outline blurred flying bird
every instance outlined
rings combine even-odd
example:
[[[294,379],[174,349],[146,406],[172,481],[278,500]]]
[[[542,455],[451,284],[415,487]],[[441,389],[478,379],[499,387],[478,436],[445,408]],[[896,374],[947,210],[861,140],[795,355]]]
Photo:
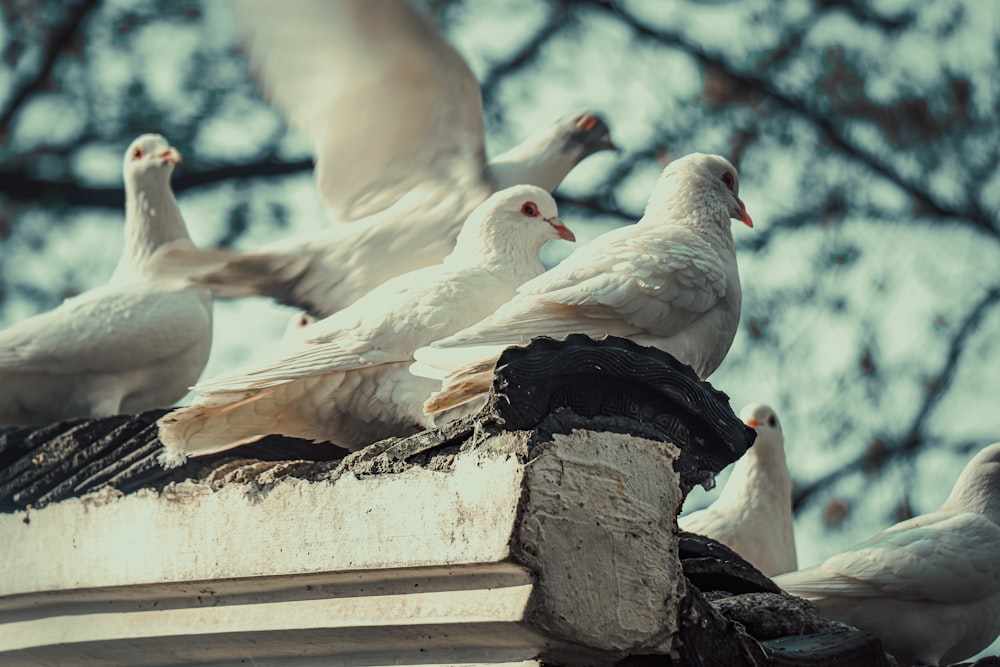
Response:
[[[445,41],[426,12],[404,0],[290,0],[278,4],[269,0],[234,0],[251,64],[270,100],[291,125],[313,141],[318,191],[338,224],[321,233],[286,239],[246,253],[178,247],[163,249],[155,263],[163,281],[210,287],[217,297],[267,296],[323,318],[350,304],[388,278],[439,262],[451,251],[464,219],[493,192],[522,182],[553,191],[576,164],[595,152],[614,148],[604,121],[592,114],[578,114],[563,119],[487,164],[484,155],[482,107],[478,84],[463,58]]]

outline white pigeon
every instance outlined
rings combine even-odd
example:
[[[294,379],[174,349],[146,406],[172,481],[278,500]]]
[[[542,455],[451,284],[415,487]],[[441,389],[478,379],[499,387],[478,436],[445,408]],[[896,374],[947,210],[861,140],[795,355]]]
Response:
[[[429,413],[450,409],[477,398],[490,389],[496,357],[507,346],[525,344],[538,335],[562,338],[576,332],[596,338],[613,335],[660,348],[693,367],[699,377],[706,378],[721,363],[734,338],[740,317],[741,291],[730,221],[731,217],[753,225],[739,196],[737,170],[722,156],[695,153],[668,164],[649,198],[643,218],[636,224],[602,234],[539,277],[521,286],[513,299],[483,321],[417,351],[412,373],[447,379],[441,390],[425,406]]]
[[[195,388],[203,392],[192,406],[170,413],[160,420],[160,437],[167,450],[161,458],[165,465],[176,464],[188,456],[212,453],[256,440],[271,433],[334,443],[353,450],[385,437],[407,435],[434,423],[423,414],[422,403],[440,383],[409,374],[413,350],[483,317],[512,296],[516,286],[544,271],[538,249],[550,238],[575,239],[559,219],[555,202],[544,189],[523,184],[496,193],[474,211],[463,228],[453,252],[442,263],[390,279],[351,306],[304,328],[307,337],[293,352],[265,366],[213,380]]]
[[[283,356],[296,350],[301,343],[310,337],[311,325],[319,320],[313,316],[303,311],[293,315],[288,322],[280,340],[277,346],[277,354]]]
[[[161,280],[210,287],[217,297],[267,296],[323,318],[349,305],[386,279],[439,262],[451,251],[466,216],[493,192],[517,184],[533,184],[552,192],[577,163],[597,151],[614,148],[604,121],[589,113],[567,117],[487,164],[485,160],[482,111],[479,86],[464,60],[442,37],[430,18],[405,0],[239,0],[234,3],[250,61],[273,105],[313,143],[318,191],[335,219],[342,223],[320,233],[282,240],[246,253],[225,250],[165,249],[156,262]]]
[[[767,405],[749,404],[740,412],[741,419],[758,433],[752,446],[735,464],[726,485],[717,500],[708,507],[679,518],[677,523],[681,529],[713,538],[737,552],[768,577],[797,569],[791,502],[792,487],[787,468],[782,429],[774,410]]]
[[[949,497],[938,511],[908,519],[816,566],[778,576],[773,580],[787,592],[812,600],[823,615],[877,635],[901,664],[946,665],[966,659],[990,645],[1000,634],[1000,443],[993,443],[974,456],[959,477]]]
[[[41,424],[73,417],[98,417],[170,406],[184,395],[203,370],[210,352],[212,329],[212,302],[209,290],[165,291],[145,278],[147,260],[163,243],[192,244],[168,181],[181,156],[160,135],[146,134],[135,140],[125,153],[124,174],[126,198],[125,243],[120,262],[108,283],[62,302],[57,308],[24,320],[0,332],[0,424]]]

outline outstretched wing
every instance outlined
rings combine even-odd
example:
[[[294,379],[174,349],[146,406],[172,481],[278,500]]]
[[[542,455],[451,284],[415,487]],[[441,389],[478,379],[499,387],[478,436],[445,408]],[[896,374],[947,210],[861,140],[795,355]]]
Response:
[[[478,84],[462,57],[444,40],[430,19],[405,0],[236,0],[235,5],[251,64],[271,102],[294,127],[313,141],[318,185],[322,198],[344,222],[362,218],[398,205],[408,209],[416,201],[440,199],[448,190],[472,188],[482,180],[484,166],[481,99]]]

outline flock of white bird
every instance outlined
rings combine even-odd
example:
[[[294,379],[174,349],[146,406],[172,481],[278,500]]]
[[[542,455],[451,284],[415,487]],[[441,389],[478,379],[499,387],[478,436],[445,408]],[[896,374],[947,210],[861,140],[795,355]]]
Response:
[[[168,181],[181,156],[160,135],[142,135],[129,146],[123,163],[126,204],[124,253],[109,282],[0,332],[0,424],[40,424],[78,416],[97,417],[171,406],[197,381],[209,358],[213,299],[263,295],[302,308],[303,314],[271,362],[201,382],[193,404],[166,414],[159,422],[165,466],[277,433],[358,449],[379,439],[410,434],[474,411],[484,402],[500,350],[545,335],[620,336],[668,351],[706,378],[720,365],[734,338],[740,317],[741,293],[730,220],[753,224],[740,197],[737,170],[720,155],[692,154],[667,164],[638,223],[604,233],[546,272],[538,252],[549,239],[575,240],[550,193],[579,161],[613,145],[602,119],[586,113],[566,118],[488,163],[484,157],[481,102],[475,78],[423,9],[402,0],[274,3],[267,0],[235,0],[249,58],[273,104],[314,143],[318,188],[335,221],[326,235],[290,239],[249,253],[198,249],[191,241]],[[716,503],[679,519],[679,527],[713,537],[734,549],[789,592],[813,600],[824,615],[872,632],[904,664],[944,665],[980,652],[1000,634],[1000,442],[973,457],[940,510],[902,522],[814,567],[798,570],[782,429],[774,409],[750,404],[740,417],[758,432],[756,442],[738,462]]]

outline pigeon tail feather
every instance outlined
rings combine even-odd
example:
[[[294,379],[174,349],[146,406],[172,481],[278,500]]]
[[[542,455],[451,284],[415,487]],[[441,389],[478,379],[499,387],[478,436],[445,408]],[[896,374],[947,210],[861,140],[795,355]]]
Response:
[[[244,398],[227,403],[219,401],[203,402],[171,412],[159,420],[159,437],[166,450],[161,456],[161,461],[185,460],[189,457],[215,453],[260,440],[272,432],[275,416],[259,409],[262,400],[269,398],[269,392],[252,392]]]
[[[417,349],[414,354],[415,363],[411,365],[410,372],[416,375],[433,379],[443,380],[452,375],[460,372],[469,366],[488,361],[494,363],[504,349],[509,348],[511,343],[486,345],[474,345],[467,347],[442,347],[427,346]]]
[[[453,409],[464,405],[488,392],[491,388],[495,369],[500,353],[474,362],[455,371],[444,379],[441,390],[433,394],[423,405],[426,414],[431,415]]]

